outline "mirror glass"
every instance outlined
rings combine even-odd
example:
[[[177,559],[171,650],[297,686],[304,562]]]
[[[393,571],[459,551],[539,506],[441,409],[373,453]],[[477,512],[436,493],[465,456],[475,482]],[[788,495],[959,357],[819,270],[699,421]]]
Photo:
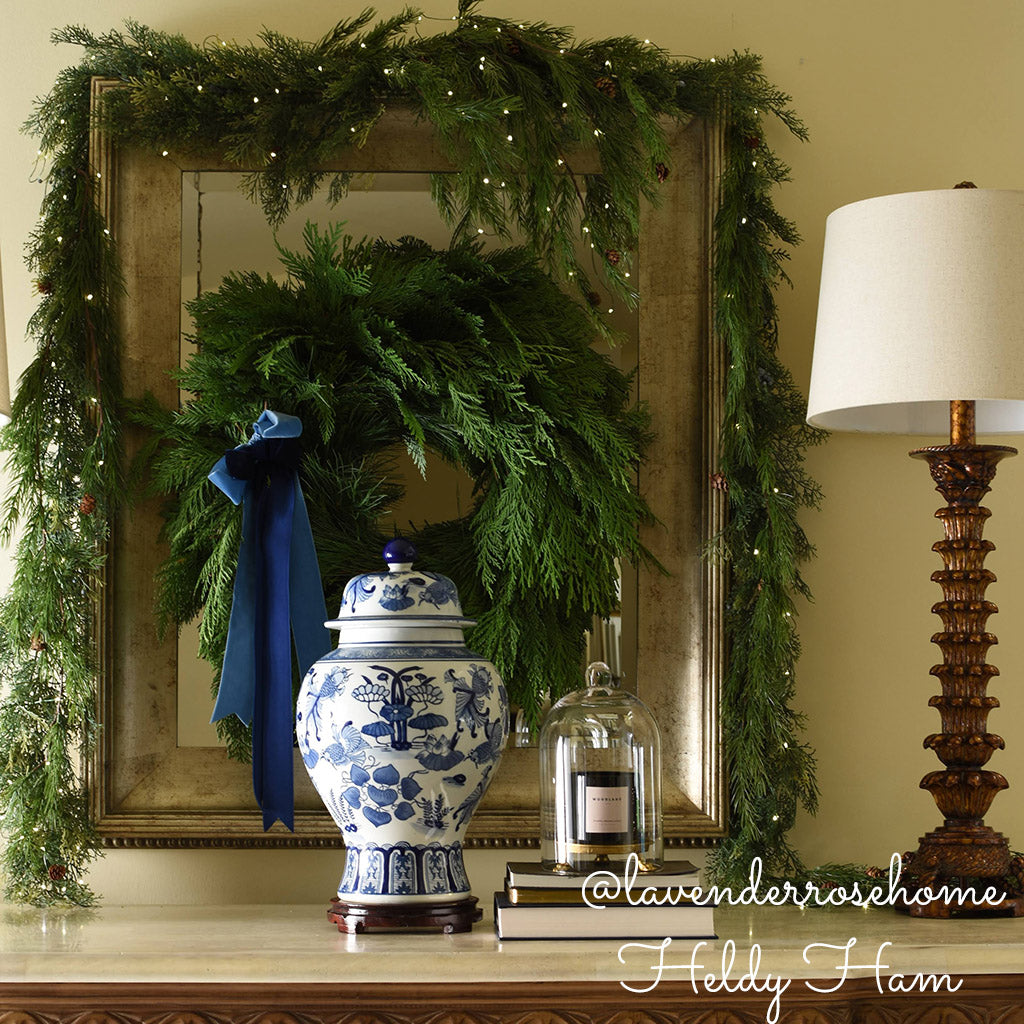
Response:
[[[713,842],[725,832],[725,791],[719,707],[724,651],[724,572],[703,554],[724,521],[725,499],[707,480],[715,470],[725,379],[722,346],[710,327],[710,257],[721,153],[720,128],[695,120],[665,125],[670,177],[659,188],[662,202],[642,209],[637,273],[641,302],[635,321],[636,349],[616,353],[628,367],[637,364],[637,397],[649,408],[654,439],[638,474],[639,486],[659,521],[642,529],[642,540],[660,564],[623,577],[623,607],[631,607],[635,641],[624,637],[637,693],[651,709],[662,731],[664,831],[669,844]],[[162,637],[156,629],[156,571],[167,554],[158,541],[162,520],[159,500],[142,500],[113,524],[97,616],[100,732],[88,779],[97,833],[114,846],[341,846],[343,841],[296,761],[296,834],[277,826],[264,835],[252,794],[250,766],[231,761],[205,730],[210,711],[210,670],[203,665],[195,689],[197,712],[178,713],[192,699],[179,680],[188,661],[175,636]],[[91,140],[91,159],[99,181],[98,202],[117,243],[125,294],[120,307],[123,384],[129,400],[149,394],[169,409],[181,400],[170,373],[182,360],[182,306],[198,287],[213,288],[228,269],[260,269],[246,232],[254,229],[268,245],[265,269],[276,271],[276,255],[264,220],[220,173],[230,169],[219,152],[172,155],[115,145],[97,129]],[[374,188],[354,188],[342,212],[298,211],[280,239],[293,247],[306,218],[350,221],[353,233],[380,234],[401,193],[414,193],[413,208],[395,215],[393,234],[429,234],[439,226],[420,174],[455,171],[427,126],[405,111],[384,114],[364,148],[342,151],[324,170],[363,173]],[[470,828],[467,845],[509,847],[536,845],[539,832],[538,752],[510,745]],[[580,180],[598,169],[595,154],[583,150],[572,159]],[[125,428],[125,452],[130,459],[147,440],[139,426]],[[232,255],[215,256],[215,236],[245,252],[240,266]],[[218,211],[220,202],[244,211],[251,228]],[[116,82],[93,81],[93,103]],[[379,204],[357,226],[357,205]],[[449,500],[466,500],[456,479]],[[433,501],[436,478],[423,485]],[[194,639],[187,650],[194,670]]]

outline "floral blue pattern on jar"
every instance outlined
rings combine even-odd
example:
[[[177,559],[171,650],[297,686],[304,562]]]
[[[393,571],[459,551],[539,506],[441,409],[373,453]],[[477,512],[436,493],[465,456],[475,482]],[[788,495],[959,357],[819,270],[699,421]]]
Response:
[[[310,777],[346,841],[346,864],[338,892],[342,899],[366,903],[420,903],[458,899],[470,893],[461,850],[466,828],[497,767],[509,730],[507,692],[493,664],[466,648],[462,630],[473,622],[464,618],[455,585],[445,576],[411,569],[414,553],[393,542],[385,550],[399,553],[389,561],[389,572],[358,575],[347,584],[338,618],[326,624],[340,631],[338,647],[313,665],[304,679],[297,702],[296,729],[300,752]]]

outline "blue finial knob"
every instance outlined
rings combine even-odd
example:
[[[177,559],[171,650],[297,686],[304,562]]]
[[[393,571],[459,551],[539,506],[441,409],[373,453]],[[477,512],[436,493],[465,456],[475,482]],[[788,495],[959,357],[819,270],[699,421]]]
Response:
[[[409,569],[416,558],[418,553],[414,544],[402,537],[396,537],[387,543],[383,550],[383,557],[390,569],[394,570],[398,568]]]

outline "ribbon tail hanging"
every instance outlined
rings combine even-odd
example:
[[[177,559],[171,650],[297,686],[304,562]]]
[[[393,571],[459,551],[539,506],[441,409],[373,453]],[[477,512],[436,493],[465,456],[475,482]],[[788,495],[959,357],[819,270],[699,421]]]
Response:
[[[242,513],[242,536],[234,584],[227,639],[217,698],[211,719],[212,723],[234,714],[247,726],[252,722],[255,687],[255,650],[253,639],[256,635],[255,618],[256,588],[256,546],[251,503],[244,503]]]
[[[293,753],[294,713],[292,694],[292,638],[302,675],[332,645],[323,623],[327,617],[319,568],[307,512],[296,469],[300,455],[301,421],[296,417],[267,410],[256,421],[252,440],[226,453],[210,473],[210,478],[234,503],[243,505],[242,537],[223,668],[213,721],[234,714],[252,726],[254,795],[262,810],[265,831],[278,820],[294,831]]]
[[[294,473],[271,473],[266,485],[260,488],[254,504],[261,555],[257,560],[256,661],[253,731],[253,777],[254,793],[263,813],[263,826],[267,831],[278,818],[290,829],[294,831],[292,670],[289,596],[290,588],[290,554],[295,502]]]

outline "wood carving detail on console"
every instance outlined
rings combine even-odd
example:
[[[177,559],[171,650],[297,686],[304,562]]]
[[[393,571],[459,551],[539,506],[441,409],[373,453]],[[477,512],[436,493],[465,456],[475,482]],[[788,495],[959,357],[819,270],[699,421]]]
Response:
[[[498,982],[431,984],[304,984],[75,983],[31,984],[0,983],[0,1024],[765,1024],[773,993],[695,994],[689,984],[664,982],[648,994],[632,994],[613,982],[522,983]],[[1024,1024],[1024,975],[977,975],[964,977],[959,992],[879,994],[874,978],[849,979],[835,993],[818,994],[796,979],[782,995],[778,1024],[971,1024]],[[816,983],[822,990],[836,984],[833,979]]]
[[[504,1015],[454,1010],[411,1016],[369,1011],[320,1016],[280,1011],[255,1012],[232,1016],[204,1012],[176,1011],[140,1016],[113,1011],[97,1010],[55,1016],[18,1010],[0,1012],[0,1024],[765,1024],[764,1006],[757,1010],[688,1009],[672,1012],[621,1010],[603,1014],[556,1012],[541,1010]],[[818,1009],[796,1007],[781,1011],[778,1024],[846,1024],[853,1019],[862,1024],[1023,1024],[1024,1010],[1019,1004],[996,1006],[937,1004],[921,1008],[899,1008],[898,1004],[870,1005],[844,1000]]]
[[[275,1010],[226,1015],[208,1012],[174,1011],[141,1016],[110,1010],[95,1010],[56,1015],[19,1010],[0,1011],[0,1024],[765,1024],[764,1000],[758,1009],[681,1008],[674,1012],[619,1009],[608,1013],[573,1013],[540,1009],[506,1015],[457,1010],[424,1013],[411,1016],[375,1011],[362,1011],[320,1015]],[[866,1004],[853,1000],[842,1000],[818,1008],[796,1007],[781,1010],[777,1024],[846,1024],[854,1019],[860,1024],[1024,1024],[1024,1008],[1018,1003],[991,1006],[939,1003],[923,1007],[901,1006],[899,1002]]]

